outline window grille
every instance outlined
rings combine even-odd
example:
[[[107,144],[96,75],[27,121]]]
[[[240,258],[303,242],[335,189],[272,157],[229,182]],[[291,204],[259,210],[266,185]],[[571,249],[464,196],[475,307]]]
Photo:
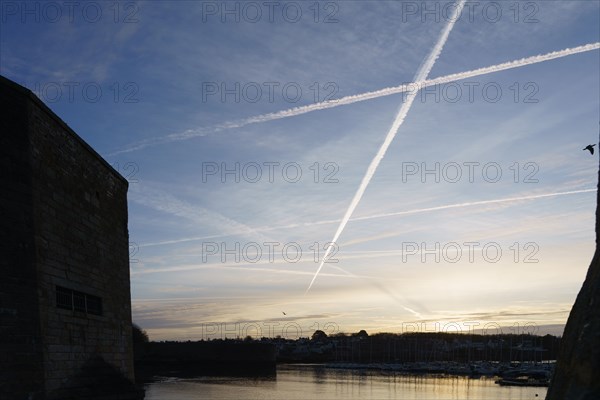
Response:
[[[102,305],[102,298],[88,294],[59,286],[56,286],[56,305],[58,308],[71,310],[96,315],[102,315],[103,310]]]

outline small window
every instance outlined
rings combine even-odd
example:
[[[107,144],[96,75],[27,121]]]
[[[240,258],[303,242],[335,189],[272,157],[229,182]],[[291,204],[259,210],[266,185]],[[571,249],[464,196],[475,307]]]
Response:
[[[56,289],[56,297],[57,307],[60,308],[72,310],[73,308],[72,290],[67,289],[57,286]]]
[[[71,310],[96,315],[102,315],[102,299],[96,296],[58,286],[56,286],[56,306],[59,308]]]
[[[98,315],[102,315],[102,299],[99,297],[90,295],[86,295],[86,300],[87,312],[90,314]]]

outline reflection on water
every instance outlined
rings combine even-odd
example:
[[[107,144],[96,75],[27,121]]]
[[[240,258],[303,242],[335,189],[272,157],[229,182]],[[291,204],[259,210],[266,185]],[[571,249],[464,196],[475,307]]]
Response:
[[[277,377],[263,378],[201,377],[191,379],[169,378],[146,385],[146,400],[247,399],[358,399],[467,400],[507,400],[544,399],[547,389],[538,387],[502,387],[494,383],[494,379],[488,378],[409,376],[391,372],[352,370],[336,370],[314,365],[285,365],[277,367]]]

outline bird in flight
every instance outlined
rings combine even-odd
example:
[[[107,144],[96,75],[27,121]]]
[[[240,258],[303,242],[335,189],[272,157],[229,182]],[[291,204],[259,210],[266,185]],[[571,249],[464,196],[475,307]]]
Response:
[[[584,150],[589,150],[592,155],[594,154],[594,148],[595,144],[591,144],[587,146],[582,150],[586,151]]]
[[[283,315],[288,315],[286,313],[282,311]]]

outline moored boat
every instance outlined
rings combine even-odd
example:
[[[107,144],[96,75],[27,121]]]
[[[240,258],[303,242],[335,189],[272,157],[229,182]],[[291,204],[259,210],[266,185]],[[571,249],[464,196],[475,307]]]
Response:
[[[516,378],[502,378],[494,382],[502,386],[526,386],[541,387],[545,387],[549,386],[549,380],[544,378],[542,379],[538,378],[526,377],[520,377]]]

